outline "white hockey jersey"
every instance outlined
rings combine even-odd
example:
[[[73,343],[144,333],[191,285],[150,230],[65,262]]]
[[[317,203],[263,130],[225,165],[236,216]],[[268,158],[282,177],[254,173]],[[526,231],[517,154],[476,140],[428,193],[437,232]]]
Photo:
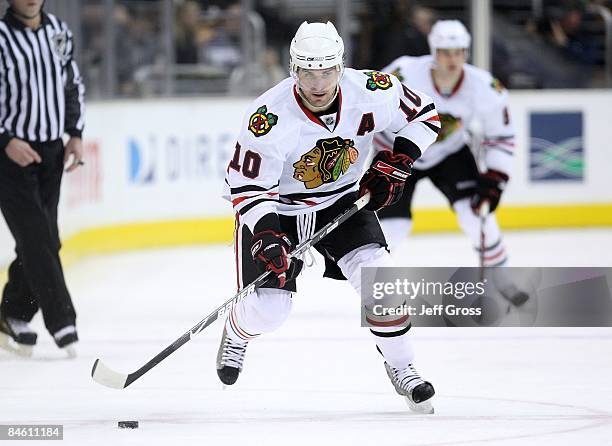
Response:
[[[271,212],[287,215],[307,213],[328,207],[343,195],[358,190],[359,180],[370,165],[373,134],[385,130],[408,139],[418,146],[423,153],[435,139],[440,127],[438,115],[431,99],[422,93],[405,87],[393,76],[375,71],[346,69],[340,83],[338,110],[334,116],[317,117],[303,105],[292,78],[287,78],[255,100],[245,116],[232,160],[228,165],[226,179],[226,193],[240,219],[252,229],[262,216]]]
[[[392,63],[384,70],[395,75],[403,82],[425,93],[433,99],[440,118],[442,127],[436,141],[430,148],[414,165],[415,169],[426,170],[436,165],[451,154],[460,150],[470,140],[468,129],[473,119],[479,120],[484,139],[482,143],[485,150],[485,163],[488,168],[510,175],[514,145],[514,133],[507,105],[508,92],[488,72],[468,64],[464,65],[462,76],[450,95],[442,95],[434,83],[432,73],[434,61],[432,56],[411,57],[403,55]],[[394,136],[386,133],[375,138],[375,145],[378,150],[387,149]]]

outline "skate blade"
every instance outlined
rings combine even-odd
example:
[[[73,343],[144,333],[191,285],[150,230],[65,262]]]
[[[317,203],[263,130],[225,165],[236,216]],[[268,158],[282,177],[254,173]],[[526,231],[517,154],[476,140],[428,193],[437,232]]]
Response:
[[[405,396],[405,400],[411,410],[412,411],[419,414],[434,414],[434,409],[432,404],[430,400],[427,400],[420,403],[415,403],[407,397]]]
[[[25,358],[31,358],[33,351],[33,347],[30,345],[25,345],[16,343],[12,338],[4,333],[0,333],[0,347],[9,352]]]

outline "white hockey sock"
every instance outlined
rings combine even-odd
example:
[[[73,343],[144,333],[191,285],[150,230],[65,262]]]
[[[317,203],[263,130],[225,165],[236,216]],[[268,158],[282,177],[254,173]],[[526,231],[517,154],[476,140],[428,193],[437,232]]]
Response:
[[[484,227],[485,241],[485,253],[484,260],[485,266],[501,266],[505,264],[508,258],[505,245],[502,239],[500,230],[494,214],[489,214],[486,218]],[[470,199],[466,198],[453,203],[453,207],[457,215],[459,225],[463,231],[470,239],[478,254],[480,247],[480,218],[472,211],[469,200]]]
[[[407,239],[411,231],[412,225],[412,220],[408,218],[402,218],[398,217],[396,218],[389,218],[381,219],[380,222],[382,228],[388,245],[391,251],[397,248],[403,242]]]
[[[413,363],[415,354],[410,337],[408,332],[399,335],[393,336],[393,332],[398,333],[399,330],[404,331],[400,328],[394,327],[389,327],[385,333],[384,328],[377,328],[376,332],[372,331],[377,346],[384,357],[386,362],[393,367],[400,369],[406,368],[409,364]]]
[[[235,306],[229,313],[226,322],[226,328],[230,337],[243,342],[251,340],[263,333],[271,332],[281,326],[288,316],[291,310],[292,304],[291,293],[288,291],[276,289],[261,288],[250,294]]]
[[[394,266],[393,260],[387,251],[383,248],[376,244],[369,244],[356,249],[350,252],[339,260],[338,264],[344,274],[359,296],[361,292],[361,267],[381,267]],[[376,344],[387,362],[392,366],[398,368],[404,368],[414,360],[414,354],[409,336],[408,335],[408,328],[398,327],[376,327],[372,333],[375,339]]]

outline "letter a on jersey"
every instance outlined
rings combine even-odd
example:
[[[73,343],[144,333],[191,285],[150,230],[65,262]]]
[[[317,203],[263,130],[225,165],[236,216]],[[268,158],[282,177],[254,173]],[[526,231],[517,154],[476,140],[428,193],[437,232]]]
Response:
[[[375,126],[374,120],[373,113],[370,112],[368,113],[363,114],[359,127],[357,134],[358,136],[362,136],[374,130]]]
[[[267,134],[278,121],[278,116],[271,113],[268,113],[266,105],[262,105],[255,113],[253,113],[249,119],[248,129],[252,132],[255,137],[259,137]]]

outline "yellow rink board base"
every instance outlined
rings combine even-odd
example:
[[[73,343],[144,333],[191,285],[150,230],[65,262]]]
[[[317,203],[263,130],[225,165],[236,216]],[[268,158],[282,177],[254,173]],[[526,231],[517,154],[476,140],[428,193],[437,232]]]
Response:
[[[63,263],[68,266],[84,256],[134,250],[200,244],[227,243],[231,242],[234,223],[232,218],[209,218],[200,219],[123,224],[84,230],[64,240],[62,254]],[[496,214],[502,229],[539,229],[593,227],[612,227],[612,204],[596,204],[592,205],[529,206],[500,208]],[[414,213],[414,227],[413,232],[418,234],[459,231],[454,214],[448,209],[416,209]],[[0,270],[0,283],[6,283],[6,268]]]

